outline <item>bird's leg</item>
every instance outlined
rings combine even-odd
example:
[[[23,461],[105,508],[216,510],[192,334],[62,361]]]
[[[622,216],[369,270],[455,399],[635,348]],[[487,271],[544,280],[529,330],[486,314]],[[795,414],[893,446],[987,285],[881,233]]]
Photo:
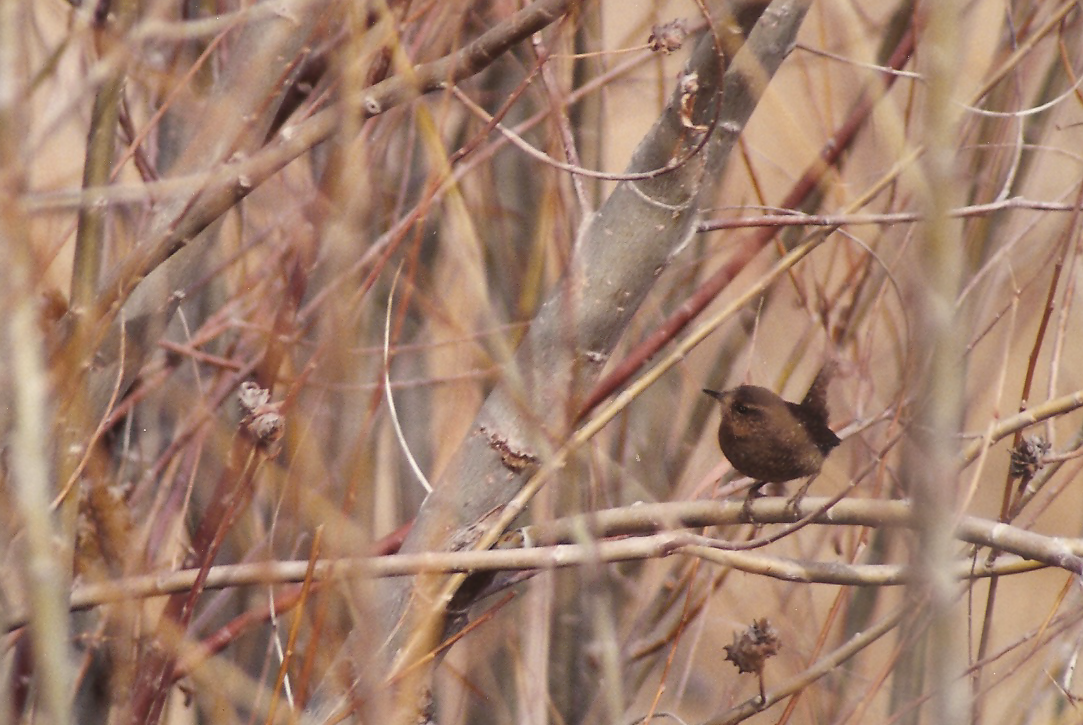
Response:
[[[752,503],[755,499],[765,496],[760,490],[768,483],[764,481],[754,481],[748,490],[745,500],[742,507],[742,519],[751,521],[752,515]]]
[[[814,474],[808,478],[795,495],[788,500],[786,507],[786,513],[796,518],[798,516],[800,505],[812,482],[816,479],[818,474]]]

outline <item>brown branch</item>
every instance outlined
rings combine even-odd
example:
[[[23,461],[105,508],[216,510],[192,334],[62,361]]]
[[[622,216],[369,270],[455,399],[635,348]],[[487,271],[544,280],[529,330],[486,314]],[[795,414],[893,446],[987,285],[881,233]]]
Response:
[[[106,309],[125,297],[138,282],[229,209],[302,153],[331,137],[338,125],[337,109],[327,109],[295,125],[288,125],[279,134],[281,142],[274,151],[244,161],[244,157],[226,160],[210,174],[206,186],[197,189],[181,215],[168,226],[164,234],[151,244],[146,255],[135,255],[113,274],[98,300],[99,307]],[[552,23],[565,12],[572,0],[539,0],[488,31],[458,51],[436,61],[420,65],[412,72],[413,82],[401,76],[394,76],[375,85],[364,94],[362,104],[366,118],[383,113],[422,94],[440,90],[479,72],[522,39]]]
[[[775,228],[766,228],[743,242],[740,248],[731,259],[695,290],[679,307],[605,376],[590,393],[579,412],[580,419],[620,388],[663,347],[678,334],[716,298],[748,263],[775,237]],[[817,160],[812,163],[779,205],[783,208],[797,208],[817,189],[825,172],[836,163],[855,138],[869,117],[876,103],[890,88],[897,76],[885,72],[882,86],[875,96],[867,92],[863,94],[845,123],[823,147]],[[889,68],[899,69],[908,61],[914,45],[914,34],[911,28],[903,37],[888,63]]]
[[[192,179],[160,182],[152,187],[181,194],[164,205],[152,227],[151,240],[125,259],[103,285],[95,304],[110,320],[142,281],[237,203],[296,158],[333,135],[339,124],[338,110],[330,108],[300,122],[286,125],[278,134],[275,144],[257,153],[242,146],[233,147],[245,153],[222,153],[220,142],[200,158],[198,167],[178,168],[181,173],[204,169],[203,183],[193,186]],[[399,75],[385,80],[368,89],[362,101],[366,118],[475,74],[524,38],[548,25],[564,13],[572,0],[539,0],[486,32],[455,53],[414,68],[411,81]],[[91,383],[93,408],[100,416],[106,395],[101,379],[115,379],[108,369],[115,365],[119,323],[114,319],[98,354],[99,366]],[[138,302],[138,309],[126,309],[128,322],[147,315],[155,321],[147,328],[153,333],[163,328],[176,307],[159,293]],[[125,385],[130,383],[158,336],[153,334],[154,339],[132,347],[123,377]],[[278,104],[260,101],[259,121],[245,126],[246,139],[263,139],[260,130],[270,122]],[[186,287],[185,281],[198,266],[198,259],[181,265],[170,273],[171,282],[162,286],[165,294]],[[290,47],[300,47],[316,25],[319,13],[306,11],[310,17],[291,41]],[[231,100],[218,106],[234,109],[240,118],[248,111],[234,99],[229,87],[220,92]],[[83,203],[93,206],[99,194],[108,197],[109,189],[86,189],[82,194]],[[278,55],[279,61],[294,59],[300,50],[284,51]],[[247,63],[244,53],[234,50],[237,60]],[[259,17],[260,22],[273,22],[277,16]]]

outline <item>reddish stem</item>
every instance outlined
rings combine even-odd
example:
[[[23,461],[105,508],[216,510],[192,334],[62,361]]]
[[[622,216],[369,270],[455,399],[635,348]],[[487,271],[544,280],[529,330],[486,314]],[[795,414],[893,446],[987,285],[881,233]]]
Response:
[[[581,408],[578,418],[582,419],[595,407],[621,387],[663,347],[724,290],[729,283],[777,234],[777,228],[762,228],[747,237],[734,257],[697,288],[665,321],[594,387]],[[878,98],[890,88],[898,76],[892,73],[884,73],[884,86],[879,96],[863,93],[846,122],[823,147],[818,158],[804,173],[781,203],[782,208],[796,208],[818,187],[826,170],[835,164],[852,142],[869,117]],[[914,48],[914,35],[912,26],[903,36],[888,62],[889,69],[898,70],[907,62]]]

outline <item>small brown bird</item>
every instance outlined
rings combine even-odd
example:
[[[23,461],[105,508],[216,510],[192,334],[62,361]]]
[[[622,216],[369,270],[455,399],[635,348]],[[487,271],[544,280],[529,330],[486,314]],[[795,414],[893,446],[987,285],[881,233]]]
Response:
[[[817,375],[801,403],[788,402],[770,390],[758,386],[744,385],[722,392],[707,389],[703,391],[721,402],[721,420],[718,433],[719,444],[723,453],[737,471],[758,481],[749,492],[750,500],[765,483],[779,483],[819,473],[828,455],[841,441],[828,426],[828,411],[826,403],[826,389],[834,367],[826,364]],[[794,499],[799,500],[805,489]]]

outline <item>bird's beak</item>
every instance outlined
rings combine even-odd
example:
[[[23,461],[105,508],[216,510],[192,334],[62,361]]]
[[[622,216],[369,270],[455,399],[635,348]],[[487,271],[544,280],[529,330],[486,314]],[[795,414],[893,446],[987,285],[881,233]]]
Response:
[[[721,401],[724,397],[724,393],[708,389],[702,389],[702,393],[703,392],[717,400]]]

